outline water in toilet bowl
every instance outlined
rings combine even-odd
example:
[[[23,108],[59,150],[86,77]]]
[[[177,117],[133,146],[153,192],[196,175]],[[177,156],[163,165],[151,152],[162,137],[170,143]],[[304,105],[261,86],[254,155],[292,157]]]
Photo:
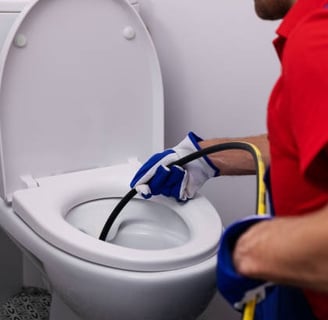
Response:
[[[151,250],[160,250],[173,248],[182,245],[188,241],[190,237],[189,230],[185,223],[177,213],[162,204],[151,201],[147,201],[139,199],[133,199],[125,209],[123,214],[118,219],[108,235],[106,241],[116,245],[134,249]],[[119,198],[104,198],[83,203],[76,206],[69,211],[65,220],[75,227],[93,237],[98,238],[103,225],[111,211],[120,200]]]

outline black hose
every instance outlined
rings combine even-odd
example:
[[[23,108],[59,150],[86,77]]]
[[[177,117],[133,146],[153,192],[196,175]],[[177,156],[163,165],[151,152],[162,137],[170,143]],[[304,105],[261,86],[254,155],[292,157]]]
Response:
[[[238,150],[244,150],[250,152],[256,164],[256,174],[258,177],[259,167],[259,163],[256,151],[252,145],[247,143],[241,142],[229,142],[211,146],[200,150],[190,154],[170,164],[169,167],[175,165],[182,166],[190,162],[206,155],[222,151],[237,149]],[[122,210],[126,205],[137,193],[136,189],[131,189],[121,200],[116,206],[111,213],[108,218],[103,228],[99,237],[99,240],[105,241],[110,230],[114,222]],[[257,190],[259,190],[259,179],[257,179]],[[259,202],[257,198],[256,204],[257,202],[256,213],[258,210],[258,206]],[[259,197],[259,192],[257,192],[257,197]]]

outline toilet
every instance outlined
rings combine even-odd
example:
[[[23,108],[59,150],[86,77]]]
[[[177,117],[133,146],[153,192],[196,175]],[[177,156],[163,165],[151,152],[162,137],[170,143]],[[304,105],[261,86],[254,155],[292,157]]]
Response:
[[[122,0],[34,0],[26,5],[13,24],[5,39],[0,56],[0,157],[0,195],[0,225],[26,256],[30,258],[49,283],[52,296],[50,320],[132,320],[195,320],[205,309],[215,293],[216,253],[222,230],[221,218],[209,201],[199,193],[193,200],[183,204],[160,196],[145,200],[136,195],[122,211],[105,241],[98,240],[101,230],[114,207],[129,190],[129,182],[138,168],[150,155],[163,149],[163,87],[158,58],[151,37],[138,13],[138,8],[132,3]]]

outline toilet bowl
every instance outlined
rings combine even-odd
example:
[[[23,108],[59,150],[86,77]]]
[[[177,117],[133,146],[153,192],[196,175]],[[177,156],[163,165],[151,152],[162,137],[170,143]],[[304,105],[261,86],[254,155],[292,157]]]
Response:
[[[35,0],[26,6],[13,25],[4,43],[0,58],[1,85],[0,89],[1,181],[0,225],[26,255],[30,256],[50,283],[53,296],[50,320],[69,319],[161,320],[196,319],[206,307],[215,292],[216,251],[222,230],[220,217],[205,197],[198,195],[192,200],[184,204],[159,196],[146,201],[136,196],[122,212],[105,241],[98,240],[99,234],[113,207],[129,190],[129,183],[140,164],[151,154],[163,148],[163,91],[159,63],[150,35],[133,5],[123,0]]]

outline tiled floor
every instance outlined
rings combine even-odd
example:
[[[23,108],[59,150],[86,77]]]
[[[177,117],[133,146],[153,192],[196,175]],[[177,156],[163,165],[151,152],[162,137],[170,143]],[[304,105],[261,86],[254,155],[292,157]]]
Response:
[[[11,298],[5,303],[0,307],[0,320],[29,320],[33,319],[38,320],[47,320],[49,317],[49,309],[51,301],[51,295],[47,291],[43,289],[35,288],[27,287],[29,288],[23,288],[22,291],[17,294]]]

